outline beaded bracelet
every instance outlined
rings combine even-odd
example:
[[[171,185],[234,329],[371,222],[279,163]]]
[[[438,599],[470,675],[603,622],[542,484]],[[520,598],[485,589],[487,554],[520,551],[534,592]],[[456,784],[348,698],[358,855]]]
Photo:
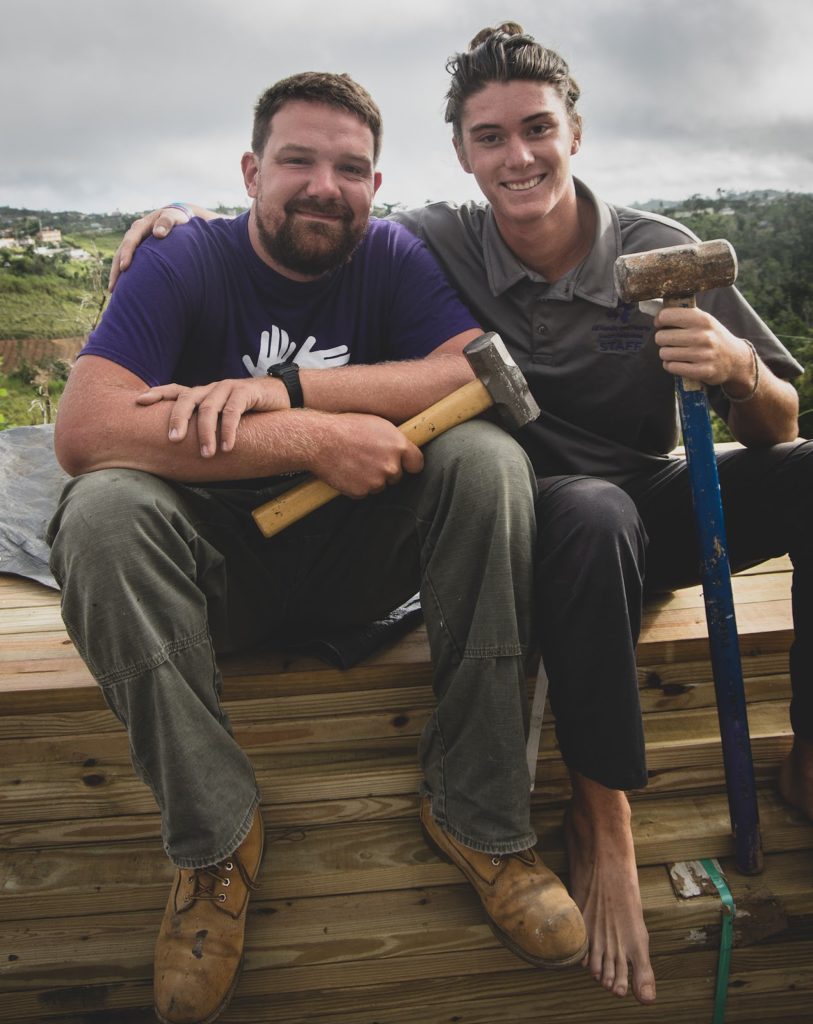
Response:
[[[738,404],[747,402],[754,398],[758,389],[760,378],[760,372],[758,355],[754,346],[749,340],[743,339],[749,347],[752,357],[754,373],[754,380],[753,385],[749,393],[743,397],[734,397],[728,394],[724,386],[720,385],[720,389],[723,395],[729,402]]]
[[[194,216],[189,206],[183,202],[176,201],[166,204],[165,208],[173,208],[178,209],[185,213],[188,219],[191,220]]]

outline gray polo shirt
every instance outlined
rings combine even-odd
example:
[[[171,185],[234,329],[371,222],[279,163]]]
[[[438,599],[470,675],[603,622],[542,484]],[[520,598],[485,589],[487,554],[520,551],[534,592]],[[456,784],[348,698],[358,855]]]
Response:
[[[439,203],[393,215],[428,244],[484,328],[497,331],[511,350],[543,412],[518,435],[540,475],[575,474],[598,475],[625,485],[640,474],[647,475],[664,467],[678,439],[679,428],[673,376],[663,369],[654,340],[653,320],[635,305],[619,303],[614,287],[613,266],[617,256],[697,240],[683,225],[661,216],[606,204],[577,180],[577,190],[594,203],[597,224],[595,242],[585,261],[552,285],[520,262],[503,240],[488,205]],[[738,336],[751,339],[765,363],[782,379],[795,377],[804,371],[734,287],[709,291],[698,302]],[[724,418],[729,406],[718,388],[708,388],[711,403]]]

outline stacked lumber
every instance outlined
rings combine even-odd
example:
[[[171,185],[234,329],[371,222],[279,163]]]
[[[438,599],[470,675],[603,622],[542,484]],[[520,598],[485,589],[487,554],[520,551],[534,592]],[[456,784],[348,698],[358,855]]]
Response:
[[[627,1022],[654,1016],[651,1010],[604,993],[582,969],[545,972],[528,967],[496,943],[463,876],[425,848],[417,822],[417,737],[432,708],[431,675],[424,633],[420,629],[346,673],[311,658],[259,651],[224,661],[225,703],[237,737],[254,762],[263,798],[268,850],[249,916],[245,973],[224,1021],[251,1024],[486,1024]],[[28,581],[0,576],[0,1019],[11,1024],[137,1024],[154,1020],[151,1007],[152,948],[173,872],[161,849],[154,801],[130,767],[127,739],[62,629],[56,594]],[[788,565],[780,560],[737,577],[735,589],[766,862],[762,875],[746,878],[735,869],[702,602],[698,587],[663,596],[648,605],[638,659],[650,775],[649,787],[631,798],[641,885],[658,986],[658,1022],[711,1022],[721,929],[721,905],[718,895],[685,896],[674,880],[684,871],[674,863],[718,857],[738,906],[726,1021],[808,1022],[813,979],[813,827],[781,802],[775,791],[778,764],[789,748],[787,652],[791,637]],[[532,811],[547,863],[564,872],[561,819],[570,788],[548,715],[543,731]]]

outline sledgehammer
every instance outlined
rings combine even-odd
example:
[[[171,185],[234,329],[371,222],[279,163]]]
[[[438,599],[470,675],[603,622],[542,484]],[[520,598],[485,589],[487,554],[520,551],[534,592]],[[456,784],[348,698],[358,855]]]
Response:
[[[524,377],[507,350],[500,336],[491,331],[475,339],[464,348],[464,353],[477,378],[456,390],[413,418],[400,425],[399,429],[417,446],[421,447],[447,430],[476,416],[494,406],[510,429],[518,429],[538,417],[540,410],[530,392]],[[265,537],[273,536],[337,496],[340,492],[320,480],[311,479],[252,511],[253,518]]]
[[[717,466],[705,390],[700,382],[675,378],[701,558],[701,573],[730,813],[738,868],[745,873],[758,873],[763,867],[758,813],[744,689]],[[623,301],[632,302],[662,297],[666,306],[695,307],[695,293],[733,284],[737,274],[736,256],[728,241],[720,240],[675,246],[619,257],[615,265],[616,290]]]

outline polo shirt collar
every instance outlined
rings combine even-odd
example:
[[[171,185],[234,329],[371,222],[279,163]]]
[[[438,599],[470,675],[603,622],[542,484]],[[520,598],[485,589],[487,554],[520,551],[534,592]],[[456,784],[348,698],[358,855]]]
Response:
[[[577,193],[586,197],[592,202],[596,212],[596,233],[594,243],[586,258],[561,281],[556,284],[556,298],[571,299],[574,295],[608,308],[614,308],[618,302],[613,277],[614,260],[621,254],[621,235],[616,210],[600,199],[578,179],[574,179]],[[486,210],[483,232],[483,250],[488,281],[492,293],[496,298],[525,278],[537,283],[546,283],[542,277],[524,265],[510,249],[501,236],[490,204]]]

